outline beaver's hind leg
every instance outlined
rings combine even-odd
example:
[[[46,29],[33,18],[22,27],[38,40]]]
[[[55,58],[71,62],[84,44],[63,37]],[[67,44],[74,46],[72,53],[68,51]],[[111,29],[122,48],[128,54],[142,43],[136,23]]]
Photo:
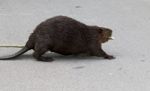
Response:
[[[36,43],[35,48],[34,46],[34,50],[33,57],[35,58],[39,61],[49,62],[53,61],[53,58],[49,57],[47,57],[41,56],[48,51],[49,51],[48,45],[43,43],[44,42],[40,43]]]

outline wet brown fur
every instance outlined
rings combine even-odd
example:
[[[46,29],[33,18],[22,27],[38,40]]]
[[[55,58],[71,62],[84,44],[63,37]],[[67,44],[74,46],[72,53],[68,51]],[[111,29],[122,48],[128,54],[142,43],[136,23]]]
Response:
[[[82,53],[88,54],[94,56],[98,56],[110,59],[114,58],[113,56],[106,54],[103,50],[101,46],[103,46],[100,44],[107,42],[113,31],[107,28],[95,26],[90,26],[82,23],[74,19],[64,16],[56,16],[45,21],[38,25],[34,31],[30,36],[29,39],[26,44],[25,47],[29,49],[33,49],[34,51],[33,55],[37,60],[44,61],[50,61],[54,60],[50,57],[48,58],[42,56],[45,52],[49,51],[59,53],[65,55],[76,55]]]

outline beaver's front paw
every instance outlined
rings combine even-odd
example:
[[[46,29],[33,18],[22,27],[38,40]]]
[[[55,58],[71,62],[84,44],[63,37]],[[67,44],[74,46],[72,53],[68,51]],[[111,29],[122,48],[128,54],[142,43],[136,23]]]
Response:
[[[111,55],[108,55],[103,58],[107,59],[115,59],[115,57]]]

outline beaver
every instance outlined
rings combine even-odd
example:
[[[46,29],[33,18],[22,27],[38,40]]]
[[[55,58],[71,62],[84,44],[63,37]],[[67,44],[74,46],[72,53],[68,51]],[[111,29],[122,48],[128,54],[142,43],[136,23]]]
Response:
[[[0,58],[0,60],[6,60],[15,58],[21,55],[31,49],[33,49],[34,50],[33,57],[37,59],[39,61],[51,61],[54,59],[50,57],[46,57],[42,56],[45,52],[49,51],[58,53],[64,55],[75,55],[83,53],[93,56],[103,57],[106,59],[112,59],[115,57],[111,55],[108,55],[102,48],[102,43],[104,43],[111,39],[112,31],[111,29],[103,27],[86,25],[86,24],[80,22],[72,18],[65,16],[56,16],[46,20],[38,25],[33,32],[29,37],[29,38],[25,45],[21,50],[16,53],[9,56],[3,57]]]

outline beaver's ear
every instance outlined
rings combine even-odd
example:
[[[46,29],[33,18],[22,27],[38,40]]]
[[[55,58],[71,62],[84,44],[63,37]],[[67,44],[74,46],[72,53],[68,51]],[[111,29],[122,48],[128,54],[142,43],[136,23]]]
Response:
[[[101,34],[104,30],[103,28],[99,27],[97,31]]]
[[[98,31],[100,33],[98,34],[105,35],[107,32],[106,28],[102,27],[99,27]]]

